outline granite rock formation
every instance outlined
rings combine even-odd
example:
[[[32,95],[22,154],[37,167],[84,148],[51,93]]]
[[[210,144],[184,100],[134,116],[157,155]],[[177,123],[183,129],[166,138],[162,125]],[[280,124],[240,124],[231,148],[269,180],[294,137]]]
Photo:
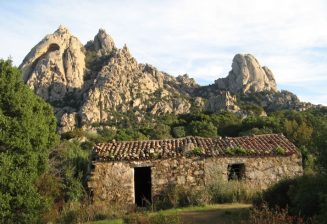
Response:
[[[23,72],[23,79],[36,93],[49,102],[61,101],[67,93],[75,91],[77,89],[81,89],[83,85],[83,80],[85,69],[85,56],[83,52],[83,46],[80,41],[69,32],[67,28],[61,26],[52,34],[48,35],[36,45],[24,59],[20,67]]]
[[[233,60],[232,69],[227,77],[216,80],[214,84],[207,86],[200,86],[186,74],[175,77],[163,72],[148,64],[141,64],[132,56],[126,45],[120,49],[116,47],[112,37],[101,28],[92,41],[88,41],[85,46],[64,27],[60,26],[53,34],[48,35],[33,48],[25,58],[20,66],[23,73],[23,79],[29,87],[53,106],[62,132],[71,131],[77,126],[87,128],[96,123],[105,123],[116,118],[117,114],[133,112],[140,121],[144,115],[148,113],[155,115],[170,113],[178,114],[189,113],[194,109],[214,112],[225,110],[236,112],[240,112],[240,100],[245,99],[252,103],[250,98],[254,94],[259,94],[262,100],[259,105],[269,110],[277,108],[291,108],[301,110],[311,107],[313,105],[301,103],[295,95],[288,92],[281,92],[277,91],[275,79],[271,71],[266,67],[262,67],[254,56],[247,54],[243,55],[237,54]]]
[[[271,91],[276,92],[277,89],[275,80],[272,72],[266,67],[261,67],[258,61],[253,55],[249,54],[241,55],[243,54],[238,54],[234,57],[232,65],[232,69],[229,74],[226,78],[222,78],[215,81],[219,89],[227,90],[234,93],[249,93],[265,91]]]

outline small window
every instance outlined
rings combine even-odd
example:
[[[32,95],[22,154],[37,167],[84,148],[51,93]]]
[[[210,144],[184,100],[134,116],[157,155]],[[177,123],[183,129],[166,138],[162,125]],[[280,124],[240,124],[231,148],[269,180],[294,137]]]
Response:
[[[244,179],[245,175],[245,165],[242,163],[238,164],[229,164],[228,167],[228,178],[229,182],[231,180],[240,180]]]

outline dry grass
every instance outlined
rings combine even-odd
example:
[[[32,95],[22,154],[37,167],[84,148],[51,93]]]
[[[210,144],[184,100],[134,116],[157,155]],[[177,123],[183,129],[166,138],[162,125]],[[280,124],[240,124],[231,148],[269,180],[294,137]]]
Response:
[[[312,224],[315,222],[311,220],[304,220],[303,218],[289,215],[287,207],[286,209],[277,209],[279,208],[273,209],[269,208],[266,204],[264,204],[260,207],[258,207],[251,209],[248,220],[244,220],[241,224]]]

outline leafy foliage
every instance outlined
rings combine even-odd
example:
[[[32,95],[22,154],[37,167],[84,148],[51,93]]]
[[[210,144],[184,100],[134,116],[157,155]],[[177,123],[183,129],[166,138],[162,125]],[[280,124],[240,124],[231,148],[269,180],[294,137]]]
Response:
[[[286,150],[282,147],[281,146],[277,146],[274,150],[275,153],[279,155],[281,155],[285,154]]]
[[[190,132],[192,135],[206,137],[212,137],[217,136],[217,128],[212,124],[214,123],[203,121],[192,121],[190,125]]]
[[[202,148],[198,147],[194,147],[192,151],[192,154],[196,156],[199,156],[203,154],[203,152]]]
[[[240,146],[235,146],[237,147],[229,147],[226,149],[226,153],[229,155],[249,155],[255,153],[255,151],[253,150],[248,150]]]
[[[58,137],[56,133],[56,120],[53,114],[51,107],[33,93],[21,80],[21,75],[19,70],[11,65],[10,61],[0,60],[0,223],[34,223],[38,221],[44,209],[48,207],[44,196],[38,190],[36,186],[36,182],[40,176],[46,172],[48,167],[48,157],[50,150],[58,143]]]
[[[72,201],[79,201],[84,198],[85,194],[84,186],[84,182],[86,177],[90,148],[86,149],[81,148],[80,143],[76,141],[63,141],[51,154],[51,161],[53,161],[52,172],[55,176],[56,174],[60,180],[61,178],[61,187],[63,199],[67,202]]]
[[[261,199],[257,199],[255,203],[257,205],[261,205],[265,202],[271,208],[279,208],[284,209],[288,208],[289,213],[292,215],[299,215],[305,218],[311,218],[318,215],[322,218],[325,213],[324,206],[326,205],[327,185],[327,180],[325,176],[317,175],[305,175],[305,176],[292,179],[284,180],[269,188],[264,192]]]

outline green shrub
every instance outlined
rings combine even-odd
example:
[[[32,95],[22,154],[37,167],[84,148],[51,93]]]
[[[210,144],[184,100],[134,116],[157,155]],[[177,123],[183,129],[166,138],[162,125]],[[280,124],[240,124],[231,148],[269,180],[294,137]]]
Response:
[[[246,149],[240,146],[237,146],[233,147],[228,147],[225,152],[229,155],[237,156],[238,155],[248,155],[255,154],[255,150],[251,149]]]
[[[53,162],[54,166],[51,167],[53,173],[56,173],[60,175],[65,201],[78,201],[82,199],[85,195],[86,191],[84,187],[85,179],[86,177],[90,151],[82,149],[79,142],[75,141],[63,141],[51,154],[51,159]]]
[[[299,149],[302,155],[302,164],[304,171],[305,174],[314,174],[315,172],[316,161],[316,157],[310,153],[307,147],[303,146],[302,145]]]
[[[284,155],[286,151],[283,147],[279,146],[277,146],[274,150],[274,152],[278,155]]]
[[[255,206],[259,206],[265,203],[271,208],[273,208],[277,207],[283,209],[284,209],[290,204],[291,200],[289,196],[289,191],[291,187],[292,186],[296,184],[296,180],[294,179],[284,179],[264,191],[261,198],[256,198],[254,202]]]
[[[327,211],[326,213],[327,209],[327,194],[323,194],[321,198],[323,202],[322,203],[320,207],[320,211],[317,217],[317,219],[318,223],[323,224],[327,224]]]
[[[192,151],[192,154],[196,156],[198,156],[203,155],[203,151],[202,148],[198,147],[194,147]]]
[[[70,139],[83,137],[85,134],[85,133],[82,129],[78,128],[75,128],[74,130],[64,133],[61,136],[61,138],[65,140],[66,138],[66,140]]]
[[[83,150],[87,150],[91,151],[95,145],[95,143],[90,141],[84,141],[86,142],[82,142],[81,145],[80,145]]]
[[[0,161],[0,223],[39,223],[43,212],[48,210],[50,200],[46,195],[42,195],[36,185],[37,179],[47,172],[48,165],[48,157],[51,149],[57,145],[59,139],[56,130],[57,126],[53,110],[43,99],[36,95],[28,86],[23,83],[20,70],[13,66],[10,60],[5,61],[0,58]]]
[[[210,137],[216,137],[217,135],[217,128],[212,122],[204,121],[191,121],[191,122],[189,125],[189,132],[190,134],[195,136]]]
[[[184,126],[176,126],[178,127],[174,127],[172,130],[173,137],[178,138],[184,137],[186,136],[186,132]]]
[[[317,175],[305,175],[307,176],[300,177],[296,179],[296,185],[291,186],[289,193],[289,196],[291,200],[289,207],[291,214],[297,215],[298,214],[306,218],[312,217],[320,213],[324,213],[327,212],[323,210],[322,211],[325,197],[323,196],[327,194],[327,178],[323,176]]]
[[[279,208],[283,209],[288,208],[289,213],[292,215],[300,215],[306,219],[311,218],[318,215],[323,216],[326,201],[325,195],[327,195],[327,182],[326,177],[318,175],[308,175],[290,179],[283,180],[264,191],[261,198],[256,200],[254,203],[257,207],[265,203],[271,208]]]

